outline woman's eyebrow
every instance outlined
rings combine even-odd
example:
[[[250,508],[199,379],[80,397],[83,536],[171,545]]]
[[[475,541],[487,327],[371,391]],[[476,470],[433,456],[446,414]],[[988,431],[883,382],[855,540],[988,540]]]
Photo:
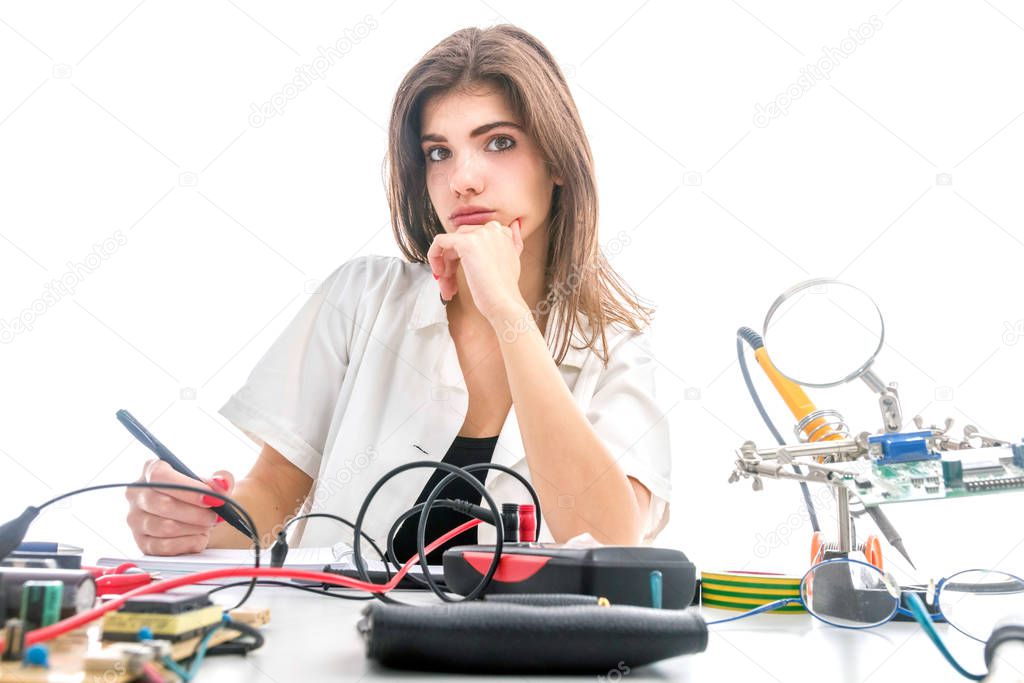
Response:
[[[476,128],[470,133],[470,137],[477,137],[496,127],[511,127],[522,131],[522,127],[518,124],[511,121],[497,121],[482,125]],[[447,142],[446,138],[438,134],[430,133],[421,136],[421,142]]]

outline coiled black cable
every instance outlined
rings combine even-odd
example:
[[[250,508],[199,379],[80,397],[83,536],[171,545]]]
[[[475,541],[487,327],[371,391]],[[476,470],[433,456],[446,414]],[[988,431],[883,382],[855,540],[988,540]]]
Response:
[[[530,495],[535,507],[536,521],[536,528],[540,530],[542,519],[539,497],[532,485],[523,475],[508,467],[500,464],[487,462],[468,465],[460,469],[466,472],[474,472],[480,470],[494,470],[508,474],[519,481]],[[429,502],[425,500],[405,512],[398,518],[389,531],[386,546],[388,558],[399,569],[403,564],[394,549],[394,539],[401,524],[420,511],[422,520],[430,513],[421,513]],[[431,507],[438,506],[456,509],[468,515],[474,516],[497,526],[501,524],[501,517],[488,519],[481,513],[487,511],[479,506],[463,507],[471,505],[465,501],[453,501],[446,499],[438,499]],[[409,573],[407,577],[419,584],[432,589],[436,593],[441,589],[427,572],[423,578]],[[447,474],[432,490],[439,494],[459,477],[453,474]],[[423,549],[422,543],[417,549]]]
[[[361,579],[369,582],[369,577],[361,551],[362,527],[370,504],[378,492],[390,479],[407,470],[422,468],[442,469],[468,482],[487,503],[495,519],[500,519],[500,510],[491,495],[477,479],[463,469],[442,461],[414,461],[394,468],[380,478],[372,487],[362,502],[355,524],[355,531],[353,547],[355,565]],[[496,533],[495,554],[487,571],[475,588],[463,600],[471,600],[477,598],[487,586],[497,569],[504,541],[502,525],[496,525]],[[429,575],[424,539],[425,533],[425,514],[420,520],[417,538],[420,561],[425,576]],[[427,510],[433,505],[441,488],[440,483],[431,493],[425,502]],[[384,602],[395,604],[405,604],[382,593],[374,593],[375,597]],[[431,587],[437,596],[446,601],[453,601],[438,588],[435,581],[430,583]]]
[[[407,510],[395,520],[387,535],[386,544],[386,562],[400,569],[403,563],[397,556],[395,548],[395,539],[402,524],[422,511],[425,507],[425,501]],[[443,499],[435,500],[434,508],[440,507],[466,512],[466,506],[471,505],[466,501]],[[410,572],[406,577],[425,587],[430,587],[426,580]],[[493,523],[493,521],[480,517],[483,521]],[[487,518],[491,513],[487,511]]]
[[[230,497],[220,492],[210,489],[178,484],[146,482],[133,482],[129,483],[112,483],[95,485],[78,489],[64,493],[52,498],[35,508],[36,514],[43,509],[60,501],[79,494],[94,491],[115,488],[148,488],[187,491],[215,497],[238,512],[243,518],[249,531],[249,537],[253,541],[254,559],[253,567],[258,569],[260,565],[260,556],[261,546],[255,523],[248,511],[239,503]],[[258,578],[254,577],[248,583],[249,587],[237,604],[232,609],[240,607],[250,598]]]
[[[471,472],[492,469],[504,472],[516,478],[526,487],[534,502],[538,530],[542,521],[538,495],[530,483],[520,474],[505,466],[489,462],[468,465],[442,479],[432,491],[424,502],[425,509],[418,522],[417,543],[424,578],[431,589],[438,597],[447,602],[458,602],[463,601],[448,597],[448,593],[441,589],[429,571],[425,549],[426,541],[425,537],[427,517],[431,508],[444,489],[458,477],[468,477]],[[504,532],[500,510],[494,509],[496,536],[496,543],[491,569],[496,571],[502,553]],[[471,600],[481,595],[489,584],[494,572],[489,571],[474,590],[469,593],[463,600]],[[477,481],[475,477],[468,478]]]

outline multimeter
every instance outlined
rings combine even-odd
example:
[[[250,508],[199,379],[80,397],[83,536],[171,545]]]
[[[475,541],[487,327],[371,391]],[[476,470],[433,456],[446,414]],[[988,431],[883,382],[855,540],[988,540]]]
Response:
[[[483,594],[508,593],[550,593],[590,595],[606,598],[611,604],[645,606],[660,606],[671,609],[683,609],[690,606],[694,596],[696,581],[695,565],[679,550],[641,546],[604,546],[584,548],[552,543],[504,543],[497,570]],[[443,555],[444,580],[448,589],[465,596],[475,588],[488,569],[493,559],[495,548],[491,545],[468,545],[450,548]],[[654,596],[652,573],[658,573],[660,595]]]

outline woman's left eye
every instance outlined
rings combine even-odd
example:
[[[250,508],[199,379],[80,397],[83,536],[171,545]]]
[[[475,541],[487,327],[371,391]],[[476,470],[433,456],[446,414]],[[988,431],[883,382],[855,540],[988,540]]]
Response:
[[[509,136],[499,135],[491,139],[488,146],[497,141],[504,141],[509,144],[502,146],[494,151],[502,152],[510,149],[515,146],[515,140]]]

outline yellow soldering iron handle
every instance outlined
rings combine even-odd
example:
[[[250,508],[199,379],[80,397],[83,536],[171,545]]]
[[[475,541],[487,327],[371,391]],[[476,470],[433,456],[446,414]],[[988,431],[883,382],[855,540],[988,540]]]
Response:
[[[798,422],[816,410],[816,406],[807,395],[801,386],[782,375],[772,363],[765,348],[762,346],[755,349],[755,358],[791,411]],[[843,437],[827,427],[816,432],[825,422],[825,418],[817,418],[805,426],[804,431],[809,440],[815,441],[839,439]]]

